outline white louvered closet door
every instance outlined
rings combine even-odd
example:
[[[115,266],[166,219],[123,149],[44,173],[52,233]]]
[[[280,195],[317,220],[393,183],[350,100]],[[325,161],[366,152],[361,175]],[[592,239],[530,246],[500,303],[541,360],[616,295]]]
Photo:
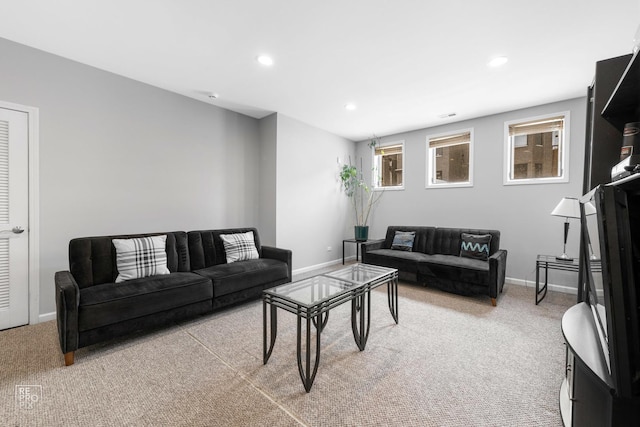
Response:
[[[0,330],[27,324],[29,320],[28,209],[28,113],[0,108]]]

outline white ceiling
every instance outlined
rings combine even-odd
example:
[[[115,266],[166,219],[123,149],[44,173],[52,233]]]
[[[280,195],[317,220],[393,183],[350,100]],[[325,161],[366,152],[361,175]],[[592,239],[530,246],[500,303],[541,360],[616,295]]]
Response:
[[[631,53],[640,18],[640,0],[470,0],[466,1],[396,0],[59,0],[0,0],[0,37],[11,40],[257,118],[276,112],[354,140],[417,129],[586,95],[597,60]],[[510,62],[498,69],[488,68],[487,61],[498,55],[507,55]],[[271,55],[276,63],[267,69],[254,60],[262,52]],[[347,112],[343,106],[352,101],[358,109]],[[456,112],[454,119],[442,119],[437,116]],[[207,93],[219,93],[219,99],[209,100]]]

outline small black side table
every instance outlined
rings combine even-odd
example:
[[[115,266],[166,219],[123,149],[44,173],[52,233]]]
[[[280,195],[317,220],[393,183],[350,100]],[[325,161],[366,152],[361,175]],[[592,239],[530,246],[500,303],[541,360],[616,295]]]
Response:
[[[548,255],[538,255],[536,263],[536,306],[546,297],[548,282],[548,270],[554,270],[578,272],[579,270],[579,265],[578,258],[574,258],[573,260],[558,260],[556,256]],[[544,285],[540,287],[540,269],[544,269],[545,274]]]
[[[346,239],[343,240],[342,257],[342,263],[344,266],[345,262],[345,243],[355,243],[356,245],[356,261],[360,260],[359,259],[360,244],[361,244],[367,241],[367,240]]]

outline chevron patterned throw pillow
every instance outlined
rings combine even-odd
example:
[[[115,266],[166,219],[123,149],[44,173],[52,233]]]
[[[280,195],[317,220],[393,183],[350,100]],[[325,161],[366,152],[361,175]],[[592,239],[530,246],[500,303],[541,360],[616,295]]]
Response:
[[[461,243],[460,256],[470,258],[484,260],[488,259],[490,250],[491,234],[478,235],[463,233],[461,235],[462,242]]]

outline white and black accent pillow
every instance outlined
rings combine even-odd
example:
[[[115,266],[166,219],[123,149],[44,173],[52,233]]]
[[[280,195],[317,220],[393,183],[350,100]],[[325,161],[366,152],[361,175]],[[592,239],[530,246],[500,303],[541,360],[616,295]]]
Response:
[[[244,233],[228,234],[221,234],[220,236],[224,246],[227,264],[238,261],[254,259],[258,259],[259,255],[255,245],[254,236],[252,231]]]
[[[463,233],[461,235],[461,245],[460,256],[463,257],[478,259],[487,261],[489,257],[491,237],[493,237],[490,234],[478,235]]]
[[[170,274],[167,264],[166,245],[167,235],[154,236],[126,239],[113,239],[112,241],[116,250],[116,263],[119,274],[116,279],[116,283],[122,282],[128,280],[156,275]]]

